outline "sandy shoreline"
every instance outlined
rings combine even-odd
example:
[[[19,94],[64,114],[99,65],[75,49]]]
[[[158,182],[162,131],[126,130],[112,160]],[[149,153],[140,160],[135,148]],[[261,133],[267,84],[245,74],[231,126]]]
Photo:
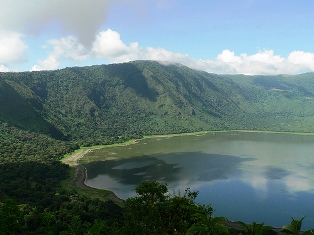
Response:
[[[70,167],[74,167],[74,171],[72,180],[70,180],[70,184],[74,185],[78,188],[84,190],[99,190],[99,189],[91,187],[85,184],[87,177],[87,169],[83,166],[79,164],[79,160],[87,153],[91,151],[91,148],[87,150],[79,151],[76,153],[62,160],[63,163],[69,165]],[[108,196],[107,194],[106,198],[117,202],[123,202],[124,200],[115,195],[115,193],[111,191],[108,191]]]

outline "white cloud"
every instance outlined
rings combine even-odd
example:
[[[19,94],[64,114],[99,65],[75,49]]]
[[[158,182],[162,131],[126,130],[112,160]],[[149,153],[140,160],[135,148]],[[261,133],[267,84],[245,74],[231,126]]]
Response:
[[[59,28],[58,30],[64,35],[74,34],[79,37],[80,41],[85,45],[90,46],[97,31],[101,26],[105,19],[108,6],[114,0],[55,0],[51,1],[35,0],[30,1],[18,0],[11,0],[7,1],[1,1],[0,18],[0,29],[7,29],[24,32],[39,33],[46,30],[46,28],[56,23]]]
[[[282,63],[284,62],[284,58],[274,54],[274,51],[270,50],[259,51],[258,53],[252,55],[242,54],[240,56],[236,56],[235,53],[225,49],[222,53],[217,56],[216,61],[213,61],[217,67],[221,66],[222,70],[226,70],[227,73],[231,72],[232,73],[256,74],[277,74],[282,72],[281,69]]]
[[[312,191],[314,188],[314,182],[310,180],[313,179],[313,175],[311,171],[308,172],[303,169],[296,169],[296,171],[280,179],[269,179],[265,173],[267,170],[267,166],[259,168],[252,168],[253,171],[246,174],[242,177],[242,181],[254,188],[257,194],[260,199],[264,199],[268,197],[269,189],[268,185],[272,180],[274,182],[278,180],[278,183],[282,184],[282,188],[286,190],[290,193],[304,192],[308,191]]]
[[[219,61],[225,63],[240,63],[244,61],[239,57],[235,56],[235,53],[228,50],[223,50],[222,53],[217,56],[217,61]]]
[[[287,58],[275,54],[273,50],[268,50],[260,51],[255,54],[251,55],[243,54],[237,56],[235,53],[229,50],[225,50],[217,56],[215,60],[189,60],[185,64],[193,68],[204,70],[208,72],[219,73],[232,73],[252,75],[260,74],[263,75],[288,74],[297,74],[301,73],[314,71],[314,53],[304,52],[299,51],[290,53]]]
[[[138,42],[133,42],[128,45],[124,43],[118,32],[110,29],[105,31],[99,32],[89,51],[80,43],[76,37],[70,36],[55,40],[48,41],[53,48],[52,52],[48,55],[46,59],[39,61],[38,65],[35,65],[31,70],[36,70],[57,69],[65,60],[72,61],[83,61],[87,59],[95,61],[108,61],[111,63],[117,63],[126,62],[134,60],[148,60],[167,61],[167,63],[180,63],[198,70],[203,70],[211,73],[226,74],[243,74],[252,75],[259,74],[263,75],[288,74],[297,74],[307,72],[314,71],[314,53],[299,51],[295,51],[289,54],[287,58],[275,54],[274,50],[263,50],[251,55],[245,54],[236,55],[233,51],[228,50],[224,50],[213,60],[202,60],[189,57],[187,54],[171,52],[163,48],[146,47],[146,48],[141,47]]]
[[[0,65],[0,72],[9,72],[9,70],[6,66],[2,65]]]
[[[186,54],[172,52],[162,48],[155,48],[151,47],[143,48],[136,42],[130,43],[130,45],[126,45],[122,40],[118,32],[109,29],[98,34],[92,48],[93,55],[98,58],[109,59],[110,62],[116,63],[142,59],[143,60],[153,60],[166,61],[176,63],[181,63],[195,69],[202,70],[213,73],[223,74],[231,73],[252,75],[259,74],[263,75],[272,74],[295,74],[314,71],[314,53],[298,51],[293,52],[286,58],[275,54],[274,50],[263,50],[251,55],[245,54],[236,55],[233,51],[228,50],[224,50],[213,60],[203,60],[191,58]]]
[[[27,48],[26,44],[22,41],[22,35],[18,33],[7,31],[0,31],[0,63],[6,64],[9,63],[21,61],[24,54]]]
[[[86,59],[87,55],[86,54],[87,52],[84,46],[78,42],[77,38],[76,38],[72,36],[67,36],[69,37],[65,37],[58,40],[52,40],[48,42],[52,45],[53,45],[54,49],[53,54],[58,57],[62,56],[69,59],[76,61],[81,61],[85,59]]]
[[[296,174],[294,175],[292,174],[284,178],[284,182],[287,188],[290,192],[294,192],[309,191],[313,190],[313,186],[310,181],[308,177],[305,175],[300,175]]]
[[[107,16],[107,11],[110,4],[121,1],[130,3],[131,10],[139,9],[137,13],[146,15],[148,11],[145,0],[138,1],[118,0],[55,0],[51,1],[35,0],[30,1],[16,0],[1,1],[0,16],[0,64],[3,64],[1,68],[11,68],[10,63],[15,63],[23,60],[28,47],[23,40],[23,35],[36,34],[48,32],[63,38],[49,41],[49,45],[53,48],[46,59],[40,60],[33,68],[34,70],[53,69],[64,67],[64,61],[83,61],[87,59],[102,60],[113,62],[124,62],[141,59],[146,60],[158,60],[184,64],[192,68],[214,73],[241,73],[250,75],[257,74],[295,74],[314,71],[314,53],[302,51],[293,51],[286,57],[278,55],[272,50],[263,50],[251,55],[243,53],[238,55],[229,48],[224,50],[214,59],[208,60],[191,58],[186,54],[173,52],[161,47],[141,47],[137,41],[127,44],[122,40],[119,33],[109,29],[98,33]],[[171,0],[157,0],[154,5],[156,9],[162,10],[172,5]],[[30,53],[41,54],[32,51]]]
[[[291,53],[290,53],[288,57],[288,60],[292,63],[299,66],[303,67],[305,70],[309,70],[314,71],[314,53],[312,53],[301,51],[295,51]]]
[[[92,48],[92,50],[95,56],[101,58],[109,58],[118,57],[127,53],[128,53],[129,48],[124,44],[120,38],[120,34],[110,29],[107,30],[99,33],[97,36]]]
[[[152,48],[154,47],[141,48],[137,42],[130,43],[130,45],[124,44],[118,32],[109,29],[99,33],[97,36],[92,48],[93,55],[99,58],[105,58],[115,63],[119,62],[123,62],[142,59],[143,60],[159,60],[163,61],[168,60],[173,61],[175,60],[179,62],[183,60],[188,58],[188,56],[180,53],[174,53],[166,50],[162,48]]]
[[[38,61],[39,65],[34,65],[31,69],[31,71],[51,70],[59,69],[58,68],[61,62],[59,62],[57,57],[51,54],[44,60],[40,60],[39,63]]]
[[[60,64],[60,61],[66,60],[75,61],[82,61],[88,57],[87,52],[83,45],[79,43],[77,39],[74,37],[70,36],[68,37],[62,38],[58,40],[53,40],[49,41],[49,44],[53,46],[53,51],[49,54],[45,60],[42,60],[38,61],[39,65],[34,65],[31,70],[32,71],[47,70],[53,70],[58,68]]]

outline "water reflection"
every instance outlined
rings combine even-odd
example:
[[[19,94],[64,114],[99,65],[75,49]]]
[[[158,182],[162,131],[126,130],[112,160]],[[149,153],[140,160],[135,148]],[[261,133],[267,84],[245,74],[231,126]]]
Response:
[[[305,227],[314,224],[314,157],[314,136],[308,136],[256,133],[211,133],[207,135],[183,137],[153,139],[140,141],[136,144],[124,147],[117,147],[94,151],[86,158],[84,164],[88,171],[87,184],[92,187],[110,189],[123,199],[134,195],[134,188],[144,180],[154,180],[166,182],[169,187],[170,191],[184,191],[187,187],[200,192],[198,202],[204,204],[212,204],[218,215],[222,215],[234,220],[240,220],[250,223],[255,221],[277,226],[281,226],[289,222],[291,217],[298,218],[308,215],[304,223]],[[87,162],[92,159],[97,159],[97,161]]]
[[[137,185],[142,182],[146,180],[154,180],[158,181],[163,180],[167,182],[170,182],[178,180],[178,174],[180,170],[177,164],[170,164],[162,160],[155,157],[149,156],[143,156],[127,159],[113,160],[109,160],[101,162],[93,162],[86,165],[86,167],[88,170],[88,179],[87,184],[91,180],[97,179],[100,175],[107,175],[113,178],[117,181],[122,184],[126,184]],[[101,188],[106,185],[98,185],[93,185]],[[104,181],[99,183],[105,183]]]
[[[291,172],[287,171],[287,170],[276,167],[270,166],[271,167],[266,167],[265,176],[268,179],[274,180],[281,179],[284,177],[285,177],[291,174]]]
[[[251,161],[252,159],[248,158],[246,159],[228,155],[210,154],[199,152],[182,152],[178,153],[158,154],[149,156],[145,155],[126,159],[116,159],[99,162],[91,162],[85,165],[88,170],[88,178],[86,183],[92,187],[109,189],[107,183],[99,179],[105,175],[110,177],[123,188],[123,185],[132,185],[136,186],[145,180],[153,180],[166,182],[172,187],[180,185],[181,188],[186,187],[196,186],[197,182],[208,182],[221,179],[226,179],[239,176],[243,173],[240,167],[244,161]],[[124,197],[124,195],[119,196]]]

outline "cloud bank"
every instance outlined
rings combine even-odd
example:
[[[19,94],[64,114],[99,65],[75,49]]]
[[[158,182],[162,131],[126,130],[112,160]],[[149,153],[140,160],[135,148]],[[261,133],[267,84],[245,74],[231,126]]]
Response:
[[[93,41],[97,31],[99,30],[106,17],[108,6],[114,0],[55,0],[51,1],[35,0],[28,1],[22,0],[11,0],[7,1],[1,1],[0,20],[0,29],[20,32],[25,33],[41,33],[42,31],[51,30],[59,33],[63,35],[76,35],[81,43],[86,46],[90,46]]]
[[[151,60],[166,61],[170,63],[181,63],[195,69],[221,74],[296,74],[314,71],[314,53],[302,51],[293,51],[286,57],[277,54],[272,50],[261,50],[254,54],[235,54],[230,48],[226,48],[214,58],[210,59],[201,59],[193,58],[186,54],[174,52],[160,47],[143,47],[137,42],[125,43],[118,32],[110,29],[98,32],[106,19],[109,6],[114,3],[123,2],[135,3],[128,0],[55,0],[51,1],[35,0],[30,1],[20,0],[12,0],[8,1],[1,1],[0,18],[0,71],[5,72],[11,69],[12,65],[25,63],[32,52],[32,59],[39,51],[30,51],[30,46],[25,42],[28,35],[54,35],[53,39],[49,39],[45,46],[48,51],[46,58],[39,58],[37,62],[31,62],[29,70],[49,70],[61,68],[67,66],[106,63],[117,63],[135,60]],[[158,0],[156,6],[161,9],[168,5],[170,1]],[[136,1],[137,7],[144,5],[145,1]]]
[[[47,58],[43,60],[38,60],[38,65],[34,65],[31,70],[32,71],[49,70],[53,70],[58,69],[60,65],[60,61],[68,60],[73,61],[82,61],[88,57],[88,56],[87,52],[82,44],[80,44],[76,38],[72,36],[68,36],[70,37],[65,37],[58,40],[51,40],[48,42],[53,48],[52,52],[50,52]]]
[[[53,40],[48,43],[53,46],[53,50],[45,60],[39,61],[39,65],[35,65],[32,70],[53,69],[58,68],[60,64],[59,60],[83,61],[86,59],[91,59],[99,61],[107,61],[110,63],[117,63],[126,62],[134,60],[149,60],[166,61],[169,63],[180,63],[195,69],[202,70],[212,73],[225,74],[241,74],[252,75],[259,74],[263,75],[286,74],[296,74],[314,71],[314,53],[299,51],[291,52],[286,58],[275,54],[274,50],[263,50],[251,55],[245,54],[236,55],[234,52],[226,49],[216,56],[216,58],[211,60],[203,60],[190,57],[186,54],[172,52],[163,48],[141,47],[138,42],[133,42],[128,45],[123,42],[119,33],[113,30],[109,29],[98,33],[90,49],[86,49],[82,44],[80,44],[78,39],[72,36],[58,40]]]
[[[27,48],[27,45],[23,42],[21,34],[9,31],[0,31],[0,64],[6,64],[19,61],[22,60],[24,54]]]
[[[9,72],[9,70],[6,66],[2,65],[0,65],[0,72]]]
[[[18,63],[25,59],[28,47],[23,39],[26,35],[53,34],[64,38],[49,41],[48,44],[53,46],[53,50],[46,59],[38,60],[38,65],[34,65],[33,70],[57,69],[60,65],[60,58],[69,57],[74,60],[80,59],[75,54],[81,55],[82,47],[90,48],[95,39],[95,36],[100,29],[106,18],[108,7],[111,3],[118,0],[55,0],[51,1],[35,0],[28,1],[22,0],[11,0],[9,1],[1,1],[0,16],[0,71],[4,72],[8,71],[9,64]],[[71,48],[78,46],[75,50]]]

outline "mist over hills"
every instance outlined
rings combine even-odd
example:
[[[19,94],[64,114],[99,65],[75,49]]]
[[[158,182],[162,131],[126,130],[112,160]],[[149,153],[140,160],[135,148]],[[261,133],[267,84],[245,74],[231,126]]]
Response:
[[[167,65],[154,61],[134,61],[129,63],[68,68],[55,71],[25,72],[17,73],[0,73],[0,117],[1,125],[7,123],[22,130],[36,132],[49,135],[54,138],[64,140],[76,140],[81,143],[98,144],[104,143],[121,138],[125,139],[144,135],[189,132],[208,130],[218,130],[241,129],[283,131],[306,132],[314,132],[314,73],[290,76],[286,75],[269,76],[220,75],[197,71],[181,65]]]

